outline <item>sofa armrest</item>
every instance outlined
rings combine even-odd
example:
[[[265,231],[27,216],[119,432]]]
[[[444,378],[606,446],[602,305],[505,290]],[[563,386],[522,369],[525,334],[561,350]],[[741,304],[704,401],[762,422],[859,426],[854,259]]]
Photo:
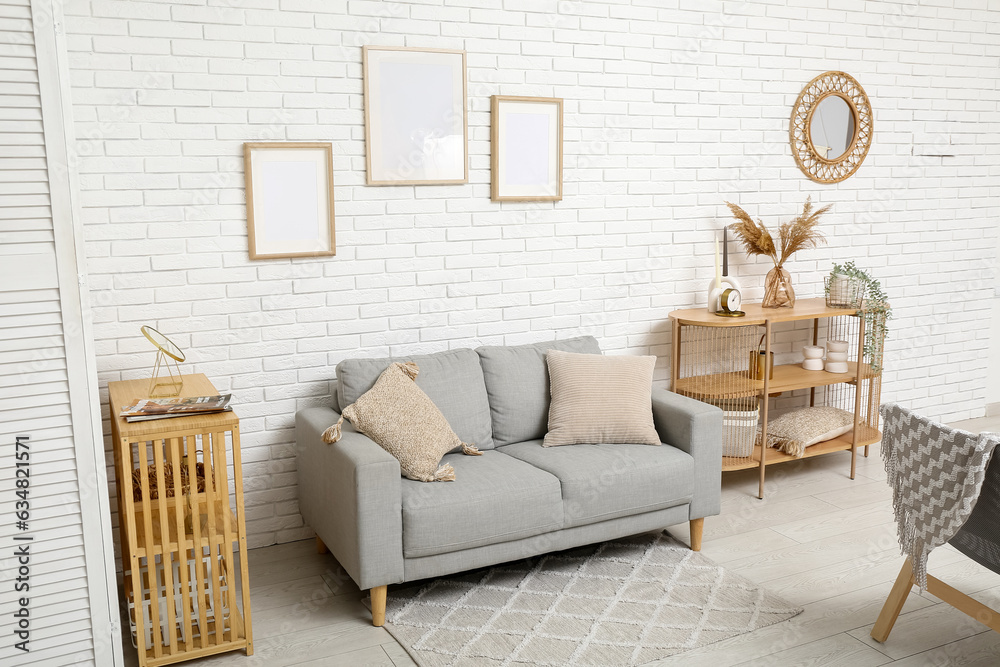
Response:
[[[723,411],[719,408],[663,389],[654,389],[652,393],[652,404],[655,427],[662,441],[686,452],[694,458],[694,495],[690,508],[690,520],[718,514],[721,506],[721,479]]]
[[[403,581],[401,490],[400,468],[396,459],[345,421],[340,441],[329,445],[321,439],[322,432],[337,421],[341,415],[329,408],[309,408],[296,413],[296,433],[299,502],[301,514],[360,588],[365,589]]]

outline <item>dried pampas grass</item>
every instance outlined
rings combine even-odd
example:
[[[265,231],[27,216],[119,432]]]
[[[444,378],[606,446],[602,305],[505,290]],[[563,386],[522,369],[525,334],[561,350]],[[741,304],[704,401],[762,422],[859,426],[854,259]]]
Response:
[[[779,229],[779,246],[775,245],[773,238],[762,222],[753,220],[749,214],[739,206],[730,202],[725,202],[737,221],[731,227],[744,248],[748,256],[763,255],[771,258],[777,268],[781,268],[784,262],[794,253],[804,248],[817,246],[821,242],[825,243],[825,239],[817,229],[820,218],[831,209],[832,204],[814,211],[809,196],[804,205],[802,214],[790,222],[782,224]]]
[[[738,222],[731,227],[743,245],[748,256],[765,255],[773,258],[775,254],[774,240],[762,222],[755,222],[746,211],[737,205],[730,202],[725,202]]]

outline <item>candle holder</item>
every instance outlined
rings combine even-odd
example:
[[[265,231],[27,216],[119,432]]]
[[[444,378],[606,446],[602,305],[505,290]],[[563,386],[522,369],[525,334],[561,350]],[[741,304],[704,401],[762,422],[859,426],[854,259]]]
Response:
[[[722,264],[720,270],[718,241],[716,237],[715,256],[715,270],[716,276],[710,285],[707,302],[707,308],[708,312],[721,317],[742,317],[746,314],[739,309],[742,302],[741,286],[736,279],[728,275],[728,225],[724,229]]]

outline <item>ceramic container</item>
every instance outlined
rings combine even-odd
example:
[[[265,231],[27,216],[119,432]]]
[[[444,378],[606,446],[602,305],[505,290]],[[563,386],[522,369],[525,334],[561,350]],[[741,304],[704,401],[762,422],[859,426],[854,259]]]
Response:
[[[848,341],[838,340],[828,340],[827,343],[827,348],[828,352],[847,352],[849,343]]]
[[[842,362],[838,362],[834,361],[832,362],[828,361],[826,364],[825,369],[827,372],[834,373],[848,373],[848,366],[846,361]]]
[[[802,351],[804,359],[822,359],[825,349],[821,346],[810,346],[812,345],[803,347]]]
[[[826,360],[829,362],[846,362],[848,358],[848,354],[846,351],[842,352],[836,352],[832,351],[827,353]]]
[[[821,371],[824,367],[824,363],[822,359],[816,358],[807,358],[802,362],[802,366],[805,370],[814,371]]]

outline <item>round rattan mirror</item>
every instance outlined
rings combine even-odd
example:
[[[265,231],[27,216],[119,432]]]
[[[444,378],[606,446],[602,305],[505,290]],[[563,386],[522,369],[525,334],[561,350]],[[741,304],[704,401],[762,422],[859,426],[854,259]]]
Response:
[[[812,180],[821,183],[836,183],[844,180],[853,174],[861,165],[870,148],[873,128],[873,115],[866,92],[854,78],[843,72],[831,71],[816,77],[805,86],[794,105],[790,125],[790,140],[793,154],[800,169]]]

